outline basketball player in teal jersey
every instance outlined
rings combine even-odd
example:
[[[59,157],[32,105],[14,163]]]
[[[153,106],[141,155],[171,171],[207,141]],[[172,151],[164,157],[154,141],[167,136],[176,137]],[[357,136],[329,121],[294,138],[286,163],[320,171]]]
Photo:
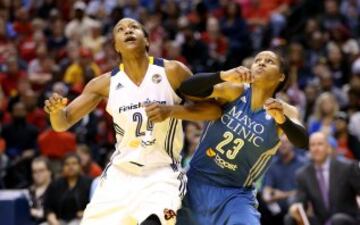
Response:
[[[286,79],[283,69],[284,65],[280,58],[274,53],[270,51],[263,51],[256,55],[250,70],[245,67],[241,67],[218,73],[204,73],[195,75],[183,83],[180,89],[184,94],[195,97],[201,97],[214,98],[223,103],[223,115],[218,120],[208,123],[203,132],[199,146],[192,159],[188,173],[188,190],[183,201],[183,208],[178,211],[177,225],[260,225],[260,216],[256,208],[255,188],[253,184],[264,172],[268,167],[280,144],[279,135],[285,133],[291,142],[297,146],[303,148],[307,147],[308,139],[305,128],[300,124],[296,108],[272,97],[283,85]]]

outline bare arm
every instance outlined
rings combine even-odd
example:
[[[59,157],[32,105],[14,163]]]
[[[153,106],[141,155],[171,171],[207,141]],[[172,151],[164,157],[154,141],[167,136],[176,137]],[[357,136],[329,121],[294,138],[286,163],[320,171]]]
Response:
[[[102,99],[108,96],[108,93],[110,81],[110,74],[105,74],[91,80],[85,87],[82,93],[76,98],[67,106],[67,99],[55,93],[49,99],[45,101],[45,105],[44,109],[50,116],[51,125],[55,131],[64,131],[71,127],[77,122],[84,116],[91,112],[98,104]]]
[[[47,221],[49,224],[50,225],[60,225],[60,223],[57,218],[55,214],[55,213],[52,212],[48,214],[47,217]]]
[[[197,121],[198,120],[213,120],[219,118],[221,114],[221,108],[215,103],[210,101],[201,102],[191,103],[183,105],[166,105],[166,106],[154,103],[147,106],[146,109],[147,114],[150,120],[154,122],[160,122],[169,117],[180,119]],[[181,83],[192,75],[191,71],[184,65],[177,61],[165,61],[165,67],[168,79],[173,89],[176,90],[180,87]]]

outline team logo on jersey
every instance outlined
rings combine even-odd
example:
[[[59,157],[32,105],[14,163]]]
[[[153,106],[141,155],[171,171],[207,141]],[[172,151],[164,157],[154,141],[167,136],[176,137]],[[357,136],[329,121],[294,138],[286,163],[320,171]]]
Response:
[[[161,77],[162,76],[158,74],[154,74],[152,77],[152,82],[156,84],[160,83],[162,79]]]
[[[266,120],[271,120],[272,117],[271,117],[267,112],[265,116]]]
[[[245,103],[247,102],[246,99],[246,97],[244,95],[242,98],[241,96],[241,101]]]
[[[206,150],[206,155],[212,158],[215,157],[216,153],[213,149],[209,148]]]
[[[118,90],[124,87],[121,83],[118,83],[116,87],[116,90]]]
[[[163,212],[164,212],[164,216],[165,220],[170,220],[176,217],[176,214],[174,210],[169,209],[165,208]]]

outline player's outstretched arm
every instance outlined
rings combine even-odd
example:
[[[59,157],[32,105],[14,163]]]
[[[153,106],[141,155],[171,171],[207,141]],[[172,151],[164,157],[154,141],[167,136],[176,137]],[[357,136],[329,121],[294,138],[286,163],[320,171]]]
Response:
[[[194,103],[190,102],[184,105],[162,105],[157,103],[153,103],[146,106],[145,110],[150,121],[155,122],[161,122],[170,117],[173,118],[192,121],[203,121],[216,120],[221,116],[222,112],[221,108],[216,103],[207,101],[199,102]]]
[[[67,106],[68,99],[56,93],[52,94],[52,95],[49,99],[45,101],[44,110],[49,114],[52,127],[55,131],[64,131],[71,127],[77,122],[84,116],[92,111],[102,99],[108,95],[108,91],[110,82],[110,74],[105,74],[91,80],[85,87],[82,93],[77,97]]]
[[[182,83],[179,89],[182,93],[188,96],[198,97],[203,98],[213,98],[220,99],[225,102],[229,102],[232,101],[242,94],[244,88],[243,84],[253,82],[253,77],[250,72],[248,68],[240,66],[239,67],[224,71],[211,73],[199,73],[191,77]]]

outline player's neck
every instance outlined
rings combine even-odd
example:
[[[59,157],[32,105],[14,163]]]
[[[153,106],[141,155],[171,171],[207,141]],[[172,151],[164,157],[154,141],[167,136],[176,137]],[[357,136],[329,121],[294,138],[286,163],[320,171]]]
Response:
[[[139,85],[142,81],[148,68],[149,62],[149,57],[147,53],[143,54],[134,54],[130,56],[123,56],[122,58],[122,62],[124,66],[124,70],[125,72],[133,82]]]
[[[252,84],[251,103],[251,107],[252,111],[256,111],[262,108],[264,104],[267,99],[272,97],[272,93],[274,92],[274,88],[273,87],[269,88],[259,87],[255,86],[255,84]]]

